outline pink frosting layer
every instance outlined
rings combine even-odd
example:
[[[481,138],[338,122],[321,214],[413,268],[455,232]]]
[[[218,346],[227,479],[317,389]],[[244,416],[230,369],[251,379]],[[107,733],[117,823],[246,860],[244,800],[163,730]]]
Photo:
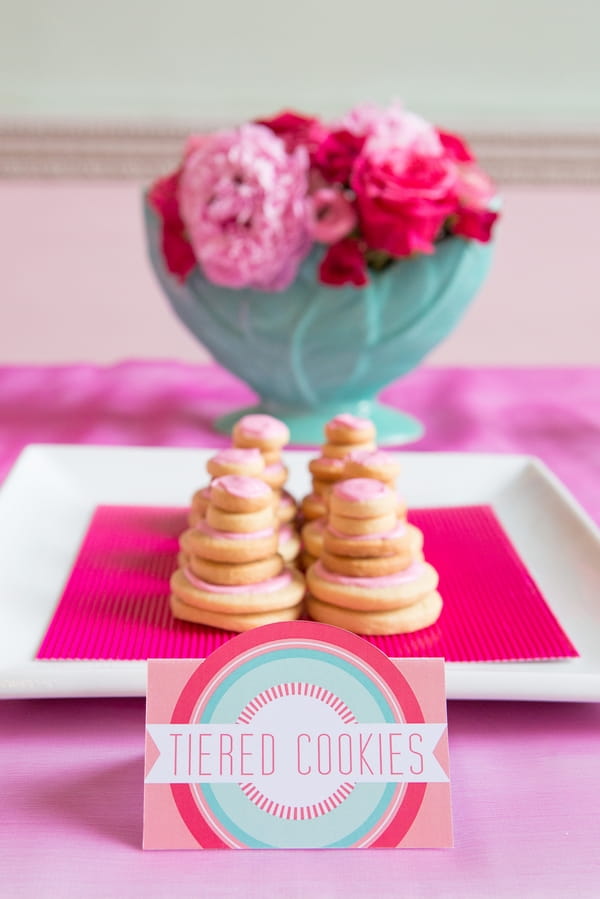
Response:
[[[380,481],[370,478],[354,478],[336,483],[333,488],[334,492],[340,499],[359,502],[377,499],[390,492],[386,485]]]
[[[266,467],[264,471],[266,473],[272,473],[270,474],[278,473],[285,469],[284,464],[280,461],[271,464]]]
[[[232,532],[214,529],[203,519],[195,527],[195,529],[208,536],[219,538],[235,540],[245,540],[257,539],[272,536],[274,532],[273,528],[266,529],[250,532]]]
[[[368,428],[370,429],[372,424],[371,420],[355,416],[349,413],[341,413],[333,418],[330,423],[333,425],[338,425],[355,430],[362,430]]]
[[[403,522],[398,522],[394,528],[387,532],[356,535],[350,535],[342,532],[330,525],[327,526],[327,530],[332,536],[344,539],[361,541],[362,540],[391,539],[403,536],[406,530],[405,526]]]
[[[407,583],[418,578],[422,573],[424,565],[420,562],[414,562],[407,568],[402,571],[389,575],[372,577],[351,577],[331,572],[325,568],[320,560],[315,563],[314,569],[314,573],[324,580],[334,583],[350,586],[373,588],[393,586]]]
[[[192,585],[204,591],[221,594],[234,594],[267,593],[274,592],[284,587],[290,583],[292,579],[291,573],[286,569],[278,576],[256,583],[248,585],[238,585],[232,586],[212,584],[197,577],[186,567],[183,569],[186,577]]]
[[[270,487],[263,481],[257,478],[237,475],[226,475],[215,479],[212,484],[217,485],[230,494],[242,498],[253,498],[267,495],[271,493]]]
[[[259,448],[227,448],[219,451],[211,458],[218,463],[241,464],[248,462],[254,461],[258,458],[262,458]]]
[[[279,527],[279,536],[280,542],[284,542],[290,540],[295,536],[295,532],[293,528],[290,524],[285,524]]]
[[[239,425],[242,431],[249,435],[261,438],[281,438],[288,439],[288,429],[285,424],[272,416],[262,414],[246,415],[239,421]]]
[[[395,465],[396,461],[391,454],[381,450],[356,450],[349,453],[348,458],[354,461],[372,466],[384,466]]]

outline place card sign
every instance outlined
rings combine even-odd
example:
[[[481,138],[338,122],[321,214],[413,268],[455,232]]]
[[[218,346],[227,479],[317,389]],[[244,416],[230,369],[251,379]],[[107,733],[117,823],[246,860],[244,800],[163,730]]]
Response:
[[[145,849],[202,848],[272,848],[449,847],[452,843],[446,712],[443,659],[390,659],[370,643],[346,631],[326,625],[301,621],[264,626],[233,638],[204,660],[152,660],[148,662],[144,844]]]

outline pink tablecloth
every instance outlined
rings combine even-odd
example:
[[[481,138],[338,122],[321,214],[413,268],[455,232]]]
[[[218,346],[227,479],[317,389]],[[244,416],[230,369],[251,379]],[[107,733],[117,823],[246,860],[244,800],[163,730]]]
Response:
[[[141,700],[93,700],[7,701],[0,704],[0,895],[9,897],[204,896],[354,896],[593,897],[600,889],[600,705],[450,702],[449,721],[456,847],[448,851],[290,851],[272,852],[142,853],[141,846],[144,705]],[[214,416],[252,400],[251,393],[219,368],[134,362],[103,369],[86,366],[55,368],[0,368],[0,480],[23,446],[32,442],[220,446],[226,439],[210,430]],[[593,369],[549,370],[453,370],[421,369],[389,388],[382,398],[422,419],[427,435],[410,449],[516,452],[538,455],[564,482],[593,517],[600,522],[600,371]]]

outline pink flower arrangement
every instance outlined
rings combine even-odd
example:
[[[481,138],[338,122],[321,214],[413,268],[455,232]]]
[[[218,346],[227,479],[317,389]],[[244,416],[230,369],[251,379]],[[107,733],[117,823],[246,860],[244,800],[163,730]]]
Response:
[[[385,109],[369,105],[358,106],[336,124],[328,125],[316,118],[290,112],[228,130],[193,136],[187,142],[179,169],[153,183],[147,199],[162,221],[162,250],[168,270],[183,282],[196,266],[213,283],[227,287],[282,291],[294,281],[302,262],[316,243],[324,246],[319,267],[319,281],[332,286],[368,284],[369,273],[419,253],[434,254],[437,242],[455,235],[468,240],[489,242],[498,213],[491,208],[496,188],[477,164],[470,149],[460,137],[441,130],[396,103]]]

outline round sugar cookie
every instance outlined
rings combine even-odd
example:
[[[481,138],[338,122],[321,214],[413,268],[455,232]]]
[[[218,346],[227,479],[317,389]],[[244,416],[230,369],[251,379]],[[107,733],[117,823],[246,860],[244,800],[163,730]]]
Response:
[[[303,610],[303,603],[301,602],[294,606],[282,609],[259,612],[244,613],[240,612],[224,613],[215,612],[191,606],[172,594],[170,598],[170,608],[174,617],[193,623],[234,632],[244,632],[268,624],[296,620],[301,617]]]
[[[324,498],[324,502],[330,493],[334,482],[322,480],[317,478],[312,478],[312,487],[313,493]]]
[[[275,507],[277,517],[280,523],[285,524],[293,521],[297,513],[297,503],[293,496],[286,490],[282,490],[276,493],[276,502]]]
[[[181,553],[178,561],[179,567],[187,567],[195,577],[212,584],[224,586],[235,586],[252,584],[278,576],[284,569],[284,561],[280,554],[275,554],[263,559],[251,562],[232,564],[228,562],[218,562],[191,555]]]
[[[229,475],[216,478],[210,484],[208,493],[210,505],[227,512],[242,513],[256,512],[273,506],[273,497],[271,489],[262,478],[236,475]]]
[[[230,585],[214,585],[194,576],[188,568],[179,568],[172,575],[170,581],[171,593],[190,606],[207,611],[230,614],[239,613],[263,612],[288,608],[295,606],[302,600],[305,590],[304,576],[293,566],[285,566],[282,572],[275,577],[251,584],[234,586]]]
[[[300,507],[302,515],[305,521],[308,521],[325,516],[328,508],[323,497],[319,496],[313,492],[304,497],[301,502]]]
[[[345,460],[346,478],[373,478],[391,484],[397,479],[401,469],[398,459],[391,453],[381,450],[353,450]]]
[[[313,477],[321,481],[328,482],[333,482],[345,478],[345,461],[339,458],[322,456],[309,460],[309,470]]]
[[[337,555],[328,551],[324,548],[320,557],[324,567],[329,572],[350,577],[375,578],[394,574],[404,570],[410,566],[413,558],[409,552],[402,552],[374,557],[360,557],[345,555]]]
[[[332,532],[338,532],[340,535],[351,536],[385,533],[392,530],[396,527],[398,519],[396,512],[389,512],[380,516],[361,518],[353,518],[346,516],[338,515],[332,511],[329,512],[328,523]]]
[[[210,485],[208,485],[195,491],[192,497],[190,505],[190,509],[200,514],[200,517],[204,515],[210,501]]]
[[[267,507],[253,512],[228,512],[210,505],[206,511],[205,520],[210,527],[221,531],[239,533],[250,533],[274,527],[277,521],[274,506],[270,502]]]
[[[260,475],[261,479],[274,490],[278,490],[282,488],[286,481],[289,473],[286,465],[281,462],[277,462],[266,467]]]
[[[303,525],[301,532],[301,538],[304,549],[315,558],[320,557],[323,547],[323,540],[326,522],[326,517],[321,517],[308,522]]]
[[[277,553],[278,539],[276,528],[269,528],[262,531],[251,533],[244,533],[222,532],[210,527],[202,518],[194,528],[190,528],[184,531],[179,538],[180,546],[183,552],[202,557],[210,560],[234,563],[256,561]]]
[[[407,607],[382,611],[357,611],[343,608],[323,602],[308,594],[306,598],[306,606],[309,616],[314,620],[348,630],[361,635],[386,635],[412,633],[430,626],[437,621],[442,611],[443,603],[441,596],[437,591],[432,591],[424,596],[421,600]]]
[[[347,413],[341,413],[332,418],[325,426],[325,435],[328,442],[335,444],[359,444],[367,442],[374,442],[376,438],[376,430],[373,422],[366,418],[360,417]]]
[[[290,436],[289,429],[285,423],[274,417],[266,414],[249,414],[239,419],[234,426],[232,433],[232,439],[235,447],[251,447],[266,451],[272,451],[279,450],[289,442]]]
[[[333,514],[356,518],[378,517],[394,511],[397,505],[397,496],[395,492],[379,480],[367,478],[356,478],[338,482],[333,486],[329,499],[329,507]]]
[[[397,521],[393,527],[387,531],[371,533],[360,535],[345,535],[328,525],[323,534],[323,546],[326,551],[341,556],[347,556],[364,558],[384,556],[392,554],[400,554],[408,563],[423,549],[423,534],[421,530],[412,525]]]
[[[253,477],[258,475],[265,469],[265,461],[258,448],[240,448],[232,447],[220,450],[207,461],[206,468],[211,477],[219,477],[227,475],[236,475]]]
[[[306,574],[308,591],[316,598],[331,604],[360,611],[371,610],[386,610],[405,607],[415,603],[437,588],[439,579],[436,571],[429,563],[418,560],[402,571],[382,577],[354,577],[328,572],[320,559],[309,568]]]
[[[349,444],[339,444],[330,443],[321,445],[321,453],[323,457],[335,459],[342,461],[346,459],[351,452],[357,448],[357,444],[347,443]],[[375,442],[370,441],[359,444],[360,448],[367,450],[375,450]]]
[[[279,535],[278,552],[286,562],[293,562],[297,557],[301,548],[301,543],[300,538],[295,528],[290,524],[284,524],[279,529]]]

